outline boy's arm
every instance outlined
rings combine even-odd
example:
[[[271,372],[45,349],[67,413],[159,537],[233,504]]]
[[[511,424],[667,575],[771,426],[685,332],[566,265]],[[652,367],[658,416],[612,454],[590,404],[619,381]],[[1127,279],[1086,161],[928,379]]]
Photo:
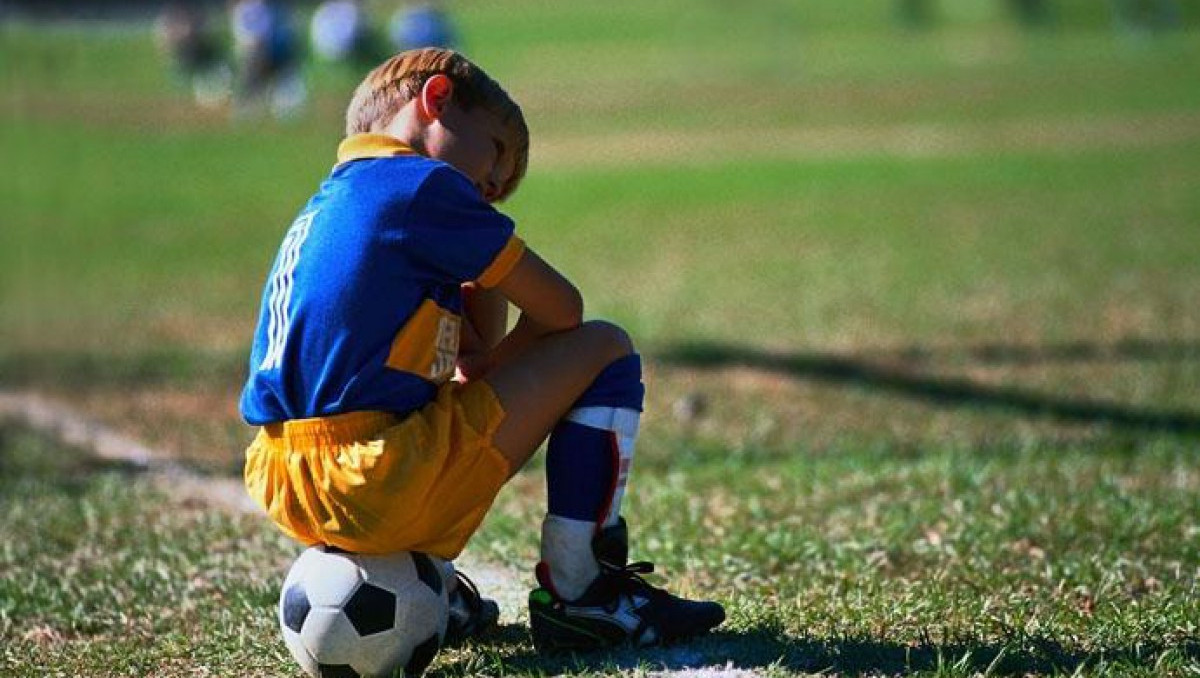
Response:
[[[523,318],[532,330],[544,335],[575,328],[582,324],[583,304],[582,296],[572,283],[528,247],[510,273],[493,288],[519,308]]]
[[[462,289],[464,301],[465,331],[473,331],[472,339],[478,341],[477,350],[487,350],[492,348],[502,340],[508,330],[508,300],[496,290],[484,288],[473,282],[462,285]]]
[[[521,313],[513,330],[503,337],[491,350],[460,362],[460,369],[468,380],[482,376],[495,366],[503,363],[522,352],[533,340],[546,335],[578,327],[582,321],[583,311],[582,296],[572,283],[530,249],[526,249],[521,258],[509,274],[490,291],[497,293],[519,308]]]
[[[508,301],[498,292],[472,282],[461,285],[463,300],[463,315],[460,332],[458,355],[456,361],[457,375],[455,380],[464,381],[483,376],[483,372],[491,368],[488,354],[504,337],[508,328]]]

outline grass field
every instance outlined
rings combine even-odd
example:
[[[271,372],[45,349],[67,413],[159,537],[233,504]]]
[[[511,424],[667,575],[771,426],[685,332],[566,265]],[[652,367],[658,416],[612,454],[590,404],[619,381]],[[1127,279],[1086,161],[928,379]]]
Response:
[[[1101,3],[1063,2],[1056,30],[1021,32],[992,1],[942,3],[943,22],[926,33],[896,27],[891,2],[755,1],[753,10],[715,1],[514,2],[459,4],[465,49],[523,102],[535,137],[529,177],[507,206],[528,242],[580,284],[592,314],[627,326],[646,355],[649,402],[628,509],[638,558],[655,560],[674,588],[724,601],[731,619],[719,634],[678,649],[551,658],[536,656],[515,608],[495,638],[439,657],[434,675],[652,674],[717,668],[736,675],[1200,675],[1200,79],[1200,6],[1183,2],[1186,30],[1155,36],[1113,32]],[[40,392],[149,443],[218,482],[235,477],[249,435],[234,409],[262,282],[284,228],[331,164],[351,78],[315,71],[309,111],[284,123],[196,110],[159,64],[146,26],[85,29],[0,24],[0,151],[9,169],[0,185],[0,391]],[[298,675],[279,640],[272,605],[295,548],[261,520],[173,494],[153,473],[96,459],[11,422],[0,429],[0,675]],[[513,574],[512,589],[529,587],[544,494],[537,461],[506,490],[471,547],[472,558]]]

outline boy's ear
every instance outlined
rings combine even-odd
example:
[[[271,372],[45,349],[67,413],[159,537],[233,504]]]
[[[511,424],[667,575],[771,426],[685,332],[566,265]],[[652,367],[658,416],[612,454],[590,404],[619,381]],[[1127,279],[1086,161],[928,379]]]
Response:
[[[428,121],[439,119],[451,101],[453,90],[453,83],[449,77],[443,74],[435,74],[427,79],[422,88],[418,100],[419,113]]]

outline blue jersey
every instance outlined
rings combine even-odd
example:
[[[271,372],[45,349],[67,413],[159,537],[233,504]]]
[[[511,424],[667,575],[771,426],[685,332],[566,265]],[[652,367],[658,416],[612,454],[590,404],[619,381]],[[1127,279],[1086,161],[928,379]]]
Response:
[[[462,310],[461,283],[472,281],[491,287],[509,273],[525,249],[510,220],[484,201],[469,179],[445,163],[419,156],[393,137],[357,134],[341,143],[337,165],[287,231],[265,287],[249,365],[250,374],[241,397],[241,413],[253,425],[369,410],[408,413],[433,400],[437,387],[453,376]]]

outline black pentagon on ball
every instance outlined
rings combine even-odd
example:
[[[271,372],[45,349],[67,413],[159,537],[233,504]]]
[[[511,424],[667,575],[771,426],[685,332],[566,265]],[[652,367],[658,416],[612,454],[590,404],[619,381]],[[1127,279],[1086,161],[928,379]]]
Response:
[[[416,568],[418,578],[437,594],[440,595],[444,584],[440,570],[430,557],[422,553],[416,552],[410,554]]]
[[[330,665],[320,664],[318,667],[318,676],[321,678],[360,678],[359,674],[351,667],[347,665]]]
[[[361,637],[390,630],[395,624],[396,595],[391,592],[369,583],[362,583],[343,607],[343,612]]]
[[[299,584],[294,584],[285,591],[282,603],[282,614],[284,622],[288,629],[300,634],[303,623],[310,612],[311,606],[303,587]]]
[[[432,662],[440,647],[440,641],[436,633],[414,648],[408,662],[404,668],[404,678],[419,678]]]

